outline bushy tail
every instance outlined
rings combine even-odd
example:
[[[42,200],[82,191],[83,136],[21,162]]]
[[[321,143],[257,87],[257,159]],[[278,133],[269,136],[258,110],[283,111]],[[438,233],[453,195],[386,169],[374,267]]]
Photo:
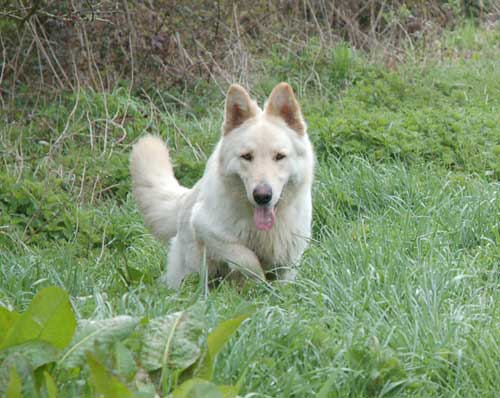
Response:
[[[190,190],[180,185],[174,175],[167,148],[161,138],[150,135],[142,137],[134,146],[130,158],[130,168],[132,177],[133,191],[136,200],[144,215],[146,225],[151,228],[155,236],[165,242],[177,234],[177,217],[180,200]]]

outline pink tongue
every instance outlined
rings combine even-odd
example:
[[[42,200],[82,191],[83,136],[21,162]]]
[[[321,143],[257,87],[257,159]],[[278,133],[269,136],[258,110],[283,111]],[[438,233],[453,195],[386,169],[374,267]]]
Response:
[[[254,222],[258,230],[263,230],[265,231],[269,230],[273,227],[275,220],[275,216],[274,209],[269,207],[256,207],[254,210]]]

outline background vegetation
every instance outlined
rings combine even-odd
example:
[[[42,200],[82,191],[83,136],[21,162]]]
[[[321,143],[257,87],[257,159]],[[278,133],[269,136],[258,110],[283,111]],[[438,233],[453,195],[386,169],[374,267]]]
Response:
[[[253,8],[240,1],[192,2],[188,1],[36,1],[0,2],[0,117],[0,396],[126,396],[140,390],[143,396],[167,396],[186,379],[197,380],[174,396],[223,396],[296,397],[376,396],[449,397],[496,396],[500,365],[499,265],[500,261],[500,47],[499,4],[493,1],[338,1],[300,1],[258,2]],[[170,144],[178,178],[188,187],[198,179],[219,136],[225,89],[234,80],[246,85],[261,105],[274,85],[283,80],[291,83],[300,98],[318,159],[315,193],[314,236],[295,283],[264,286],[249,283],[242,291],[226,283],[208,292],[197,276],[190,278],[179,292],[169,290],[156,280],[166,266],[165,250],[146,231],[130,194],[128,155],[135,140],[146,132],[162,135]],[[152,365],[144,343],[170,335],[170,321],[180,314],[195,321],[190,339],[200,349],[189,357],[206,373],[184,369],[187,362]],[[218,330],[227,330],[227,339],[242,321],[240,328],[211,364],[202,360]],[[24,323],[47,331],[18,337]],[[79,350],[73,349],[95,332],[94,326],[104,333]],[[59,323],[40,314],[60,313]],[[75,323],[58,334],[52,329]]]

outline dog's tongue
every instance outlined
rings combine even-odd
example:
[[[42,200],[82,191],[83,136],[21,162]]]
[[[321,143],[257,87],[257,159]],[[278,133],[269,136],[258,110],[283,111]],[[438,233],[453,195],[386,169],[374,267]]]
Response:
[[[256,207],[254,210],[254,222],[257,229],[265,231],[269,230],[273,227],[275,220],[275,216],[274,209],[270,207]]]

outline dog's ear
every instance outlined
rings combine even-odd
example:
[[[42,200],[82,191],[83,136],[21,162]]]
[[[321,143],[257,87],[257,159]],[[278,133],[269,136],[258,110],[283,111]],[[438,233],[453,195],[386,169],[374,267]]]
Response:
[[[283,119],[289,127],[301,135],[306,133],[306,125],[298,102],[295,97],[293,90],[289,84],[282,82],[273,89],[265,107],[265,113]]]
[[[229,88],[226,98],[225,107],[225,115],[223,127],[223,134],[225,135],[242,124],[247,120],[257,115],[257,106],[254,101],[252,101],[246,90],[241,86],[237,84],[232,84]]]

